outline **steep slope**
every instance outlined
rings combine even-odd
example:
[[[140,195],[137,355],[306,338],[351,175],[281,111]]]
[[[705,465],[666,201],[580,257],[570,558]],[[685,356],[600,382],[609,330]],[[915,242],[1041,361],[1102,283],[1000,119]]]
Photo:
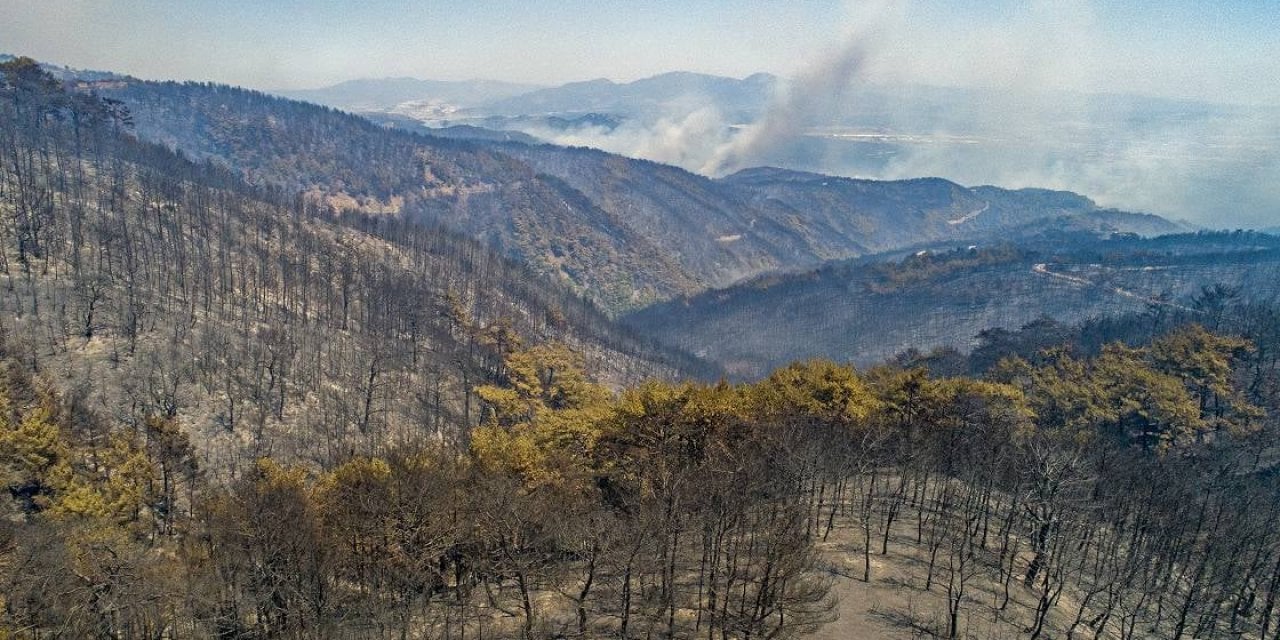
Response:
[[[1011,191],[989,186],[969,188],[938,178],[892,181],[859,180],[771,168],[748,169],[720,180],[711,180],[668,165],[629,159],[595,150],[547,146],[505,145],[494,147],[523,161],[540,173],[555,176],[606,209],[620,212],[629,227],[671,252],[703,282],[718,286],[773,269],[793,269],[817,265],[822,261],[905,248],[936,241],[981,241],[1071,230],[1104,236],[1117,232],[1159,235],[1186,229],[1157,216],[1102,209],[1087,198],[1072,193],[1030,189]]]
[[[631,159],[590,149],[546,146],[502,145],[500,151],[520,159],[542,174],[556,177],[607,210],[615,211],[630,229],[662,249],[706,286],[720,286],[769,269],[818,263],[828,253],[821,253],[801,231],[804,220],[776,220],[742,199],[737,191],[713,180],[668,165]],[[848,243],[830,254],[844,256],[859,254],[860,246]]]
[[[614,309],[700,288],[696,278],[629,229],[614,211],[605,210],[563,182],[540,174],[515,158],[472,142],[421,136],[382,128],[362,118],[303,103],[293,102],[253,92],[212,85],[128,81],[103,87],[103,93],[124,102],[133,112],[138,134],[197,158],[231,165],[253,182],[307,193],[309,198],[344,209],[403,218],[459,230],[528,264],[541,273],[561,277],[592,299]],[[567,241],[575,242],[573,252],[560,245]]]
[[[865,252],[878,252],[934,241],[1001,238],[1009,229],[1028,228],[1039,223],[1063,224],[1068,219],[1073,226],[1108,233],[1116,231],[1156,235],[1186,230],[1180,226],[1153,215],[1132,214],[1099,208],[1092,200],[1074,193],[1033,189],[1013,191],[990,186],[969,188],[937,178],[890,181],[859,180],[772,168],[758,168],[741,171],[720,181],[743,194],[752,205],[781,219],[786,216],[802,221],[808,244],[825,248],[827,256],[847,250],[838,243],[845,238],[857,238]]]
[[[980,332],[994,328],[1015,329],[1044,316],[1067,324],[1098,316],[1146,309],[1151,305],[1179,308],[1203,287],[1218,284],[1236,287],[1249,296],[1267,297],[1280,294],[1280,240],[1261,234],[1197,234],[1144,240],[1124,238],[1098,242],[1077,234],[1045,238],[1025,249],[1008,246],[919,254],[898,262],[850,261],[833,263],[815,271],[758,278],[737,286],[660,304],[625,316],[625,321],[650,335],[719,363],[736,376],[755,377],[794,359],[824,357],[870,365],[910,349],[927,350],[946,346],[969,350]]]
[[[744,243],[722,240],[742,234],[757,216],[727,190],[702,177],[671,167],[602,153],[545,146],[491,145],[416,136],[385,130],[348,115],[225,87],[130,82],[126,87],[107,90],[132,108],[140,135],[180,149],[196,157],[217,159],[240,169],[258,181],[314,192],[323,197],[349,196],[370,212],[398,213],[427,223],[444,224],[501,248],[547,273],[561,276],[610,309],[620,309],[731,282],[764,270],[798,264],[815,264],[822,258],[795,242],[779,248],[767,246],[769,239],[750,235]],[[775,229],[773,237],[786,236],[786,229]]]
[[[425,432],[441,439],[461,438],[481,418],[474,388],[496,375],[504,356],[524,345],[561,342],[579,353],[599,378],[616,386],[644,378],[713,374],[694,359],[636,338],[564,287],[538,277],[522,266],[456,233],[388,218],[341,214],[317,203],[246,184],[230,171],[180,158],[168,150],[123,135],[119,114],[89,96],[68,93],[29,66],[5,70],[0,118],[0,275],[6,283],[0,304],[9,347],[20,360],[47,372],[68,389],[93,389],[84,400],[137,425],[152,416],[178,417],[216,472],[268,452],[294,459],[320,460],[390,445],[406,433]]]

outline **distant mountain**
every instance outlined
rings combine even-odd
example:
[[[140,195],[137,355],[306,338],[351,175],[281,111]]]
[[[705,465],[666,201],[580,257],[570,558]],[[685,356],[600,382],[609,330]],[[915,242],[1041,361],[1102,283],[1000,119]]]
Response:
[[[317,89],[303,90],[279,90],[272,93],[286,97],[351,111],[394,111],[398,108],[412,108],[405,103],[418,103],[458,109],[473,107],[539,89],[536,85],[484,80],[451,81],[422,80],[413,78],[356,79]]]
[[[604,113],[633,117],[657,114],[670,109],[686,110],[698,106],[713,106],[730,119],[754,119],[767,105],[774,95],[779,78],[761,73],[738,79],[688,72],[671,72],[626,83],[618,83],[605,79],[576,82],[522,94],[487,104],[480,110],[487,114],[512,116],[545,114]]]
[[[430,126],[420,120],[407,116],[391,113],[365,112],[360,115],[374,122],[388,127],[428,136],[451,139],[493,142],[516,142],[526,144],[543,144],[541,140],[519,131],[487,128],[473,125]]]
[[[1191,221],[1236,220],[1249,226],[1268,223],[1265,212],[1275,208],[1275,196],[1265,186],[1277,182],[1277,150],[1261,141],[1275,139],[1280,113],[1277,109],[1118,94],[1000,92],[993,89],[857,82],[840,90],[816,88],[825,108],[788,120],[789,134],[751,152],[751,157],[734,168],[767,165],[831,175],[889,178],[940,176],[962,184],[997,184],[1011,187],[1053,185],[1089,194],[1112,206],[1153,211]],[[437,81],[408,78],[361,79],[313,90],[277,91],[279,95],[355,112],[402,116],[435,126],[469,126],[516,132],[550,142],[601,149],[633,157],[673,163],[695,172],[711,171],[725,142],[770,111],[781,122],[788,80],[761,73],[738,79],[679,70],[629,82],[599,79],[548,87],[493,81]],[[435,135],[487,140],[494,137],[483,132],[458,130]]]
[[[587,112],[587,113],[506,116],[498,115],[489,115],[481,117],[464,118],[462,121],[494,130],[515,131],[530,131],[560,133],[590,129],[608,133],[617,129],[628,121],[622,116],[603,113]]]
[[[1070,219],[1075,227],[1104,233],[1123,232],[1156,235],[1186,230],[1181,226],[1155,216],[1103,210],[1087,197],[1068,192],[1028,189],[1014,191],[988,186],[969,188],[936,177],[894,181],[860,180],[773,168],[756,168],[738,172],[719,181],[745,195],[748,203],[773,214],[776,220],[791,217],[804,220],[802,231],[813,245],[839,250],[842,238],[856,238],[862,253],[873,253],[936,240],[983,239],[998,237],[1007,230],[1061,218]]]
[[[278,90],[272,94],[356,113],[395,114],[433,123],[445,122],[486,125],[492,128],[528,129],[534,126],[562,130],[591,126],[611,129],[626,119],[648,120],[672,113],[681,114],[708,106],[732,121],[747,121],[757,118],[773,98],[780,80],[764,72],[740,79],[712,75],[677,71],[624,83],[601,79],[569,83],[554,87],[482,80],[464,81],[438,81],[407,78],[357,79],[313,90]]]
[[[749,378],[796,359],[822,357],[864,365],[882,361],[909,349],[928,350],[939,347],[972,348],[979,332],[992,328],[1016,329],[1043,316],[1069,324],[1093,317],[1162,307],[1183,308],[1202,287],[1223,283],[1248,296],[1271,298],[1280,294],[1280,238],[1254,233],[1198,233],[1143,239],[1119,235],[1109,240],[1069,232],[1026,241],[1022,247],[1007,244],[919,252],[898,260],[866,259],[834,262],[816,270],[790,274],[768,275],[731,287],[659,304],[630,314],[623,320],[644,332],[718,363],[732,374]]]

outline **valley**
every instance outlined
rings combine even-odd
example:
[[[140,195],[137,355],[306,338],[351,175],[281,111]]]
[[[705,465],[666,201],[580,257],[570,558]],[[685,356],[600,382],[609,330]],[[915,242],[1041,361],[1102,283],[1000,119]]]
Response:
[[[1250,214],[1249,226],[1264,226],[1275,195],[1266,187],[1280,176],[1280,160],[1275,151],[1280,135],[1272,106],[1120,94],[1083,94],[1071,91],[1034,95],[982,87],[939,86],[859,79],[847,86],[823,77],[795,86],[795,79],[759,74],[737,78],[677,71],[622,83],[601,79],[541,88],[491,101],[456,101],[448,113],[416,111],[390,100],[358,104],[343,96],[341,86],[311,94],[322,103],[383,119],[388,114],[406,118],[395,125],[422,132],[455,135],[452,126],[482,127],[564,146],[584,146],[718,176],[715,158],[734,148],[738,139],[766,126],[793,133],[751,150],[751,157],[734,169],[765,165],[831,175],[892,180],[936,175],[963,184],[993,184],[1008,188],[1045,187],[1089,194],[1109,208],[1151,212],[1208,226],[1218,219]],[[448,92],[423,89],[418,95],[447,103]]]
[[[961,123],[981,109],[989,91],[914,87],[915,103],[894,91],[860,88],[859,110],[822,126],[777,119],[781,103],[807,113],[827,99],[821,76],[720,76],[680,71],[623,82],[357,80],[281,96],[214,82],[149,80],[0,56],[0,487],[0,638],[453,640],[899,638],[1272,639],[1280,627],[1280,235],[1214,229],[1110,206],[1055,184],[969,186],[897,163],[893,180],[823,172],[822,144],[872,145],[983,145],[970,133],[901,134],[894,108]],[[638,123],[664,125],[670,144],[647,154],[605,144],[549,144],[636,134]],[[682,141],[732,145],[732,171],[712,172]],[[1193,121],[1223,113],[1199,102],[1134,99]],[[1120,98],[1090,96],[1093,114]],[[672,121],[675,105],[703,116]]]
[[[721,287],[767,271],[815,266],[823,261],[883,251],[935,239],[978,240],[1037,221],[1059,223],[1064,219],[1110,231],[1169,232],[1182,227],[1153,216],[1112,212],[1074,194],[980,188],[971,190],[943,180],[863,181],[761,168],[714,180],[678,168],[585,149],[427,137],[379,128],[358,117],[228,87],[115,79],[102,86],[102,93],[130,107],[142,138],[173,147],[195,159],[223,162],[255,183],[313,192],[319,197],[338,197],[357,213],[391,212],[430,226],[443,226],[470,236],[567,284],[613,314],[709,287]],[[945,223],[988,201],[994,212],[968,224]],[[338,138],[318,139],[316,130],[338,131]],[[378,155],[381,163],[370,166],[360,158]],[[729,235],[742,236],[731,244],[716,240]]]

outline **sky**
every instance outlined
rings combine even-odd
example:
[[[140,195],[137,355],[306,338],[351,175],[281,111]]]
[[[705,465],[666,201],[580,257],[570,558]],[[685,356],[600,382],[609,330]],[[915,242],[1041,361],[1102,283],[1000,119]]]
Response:
[[[1163,0],[1023,0],[677,0],[469,0],[461,1],[355,0],[0,0],[0,50],[69,66],[123,72],[150,79],[210,80],[261,89],[313,88],[359,77],[481,78],[548,84],[602,77],[625,81],[676,69],[742,77],[761,70],[787,76],[804,68],[806,61],[855,39],[872,44],[867,70],[870,79],[959,86],[1010,86],[1114,92],[1256,104],[1280,104],[1280,3],[1275,0]]]

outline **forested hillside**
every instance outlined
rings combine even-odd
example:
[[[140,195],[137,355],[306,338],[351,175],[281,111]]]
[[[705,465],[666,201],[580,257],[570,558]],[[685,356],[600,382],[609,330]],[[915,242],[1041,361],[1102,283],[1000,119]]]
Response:
[[[786,639],[814,632],[830,637],[1271,639],[1280,631],[1280,423],[1280,307],[1253,297],[1280,239],[1228,233],[1101,240],[1070,216],[1029,235],[1026,247],[984,247],[830,266],[815,273],[756,281],[765,293],[833,281],[863,297],[990,286],[1008,298],[1020,290],[973,276],[1012,269],[1029,278],[1138,301],[1137,313],[1075,325],[1045,321],[979,334],[973,353],[919,349],[863,370],[821,359],[780,366],[749,383],[678,381],[718,373],[697,359],[635,337],[563,286],[428,218],[377,211],[429,171],[459,170],[436,188],[467,184],[477,166],[533,166],[485,147],[392,134],[342,114],[206,85],[156,94],[208,100],[199,110],[159,101],[140,111],[49,76],[27,58],[0,63],[0,484],[0,638],[77,639],[464,638]],[[134,137],[143,117],[187,126],[222,147],[186,157]],[[1146,297],[1127,277],[1198,285],[1188,275],[1249,274],[1183,300]],[[236,101],[298,109],[298,118],[217,116],[223,90]],[[343,147],[328,135],[342,126],[369,132],[370,146]],[[582,157],[621,163],[616,157],[555,151],[567,176]],[[387,157],[426,158],[411,177]],[[360,187],[320,187],[328,171]],[[654,189],[645,207],[657,207],[670,185]],[[566,185],[557,196],[600,197]],[[554,186],[549,165],[531,181]]]
[[[542,638],[578,637],[787,638],[831,625],[829,637],[846,637],[850,628],[872,637],[1270,638],[1276,630],[1280,558],[1276,503],[1276,309],[1260,316],[1229,304],[1231,322],[1255,317],[1268,346],[1186,325],[1144,335],[1145,346],[1108,345],[1093,356],[1072,355],[1072,344],[1002,361],[982,378],[930,378],[922,369],[876,368],[863,374],[824,361],[789,366],[750,386],[646,384],[615,397],[535,350],[508,356],[503,377],[479,390],[490,411],[465,448],[417,438],[375,455],[354,455],[322,465],[249,460],[237,480],[217,483],[203,474],[179,423],[156,415],[139,425],[116,422],[48,385],[4,349],[1,467],[12,495],[0,533],[5,629],[17,637]]]
[[[238,176],[210,164],[197,164],[129,136],[130,115],[120,104],[66,91],[36,68],[18,60],[5,66],[4,163],[0,170],[0,210],[3,214],[3,325],[12,355],[36,370],[45,371],[115,417],[140,424],[149,416],[181,417],[223,471],[264,453],[319,460],[356,450],[376,450],[409,433],[425,432],[442,439],[460,438],[479,420],[473,388],[500,372],[503,355],[517,349],[554,340],[579,353],[596,377],[617,385],[656,375],[706,374],[693,358],[655,347],[620,330],[588,302],[469,239],[451,232],[394,219],[339,212],[304,197],[245,185]]]
[[[834,262],[814,271],[764,276],[735,286],[655,305],[627,315],[624,321],[654,337],[719,363],[735,376],[756,377],[797,358],[824,357],[870,365],[912,348],[928,351],[936,347],[972,348],[979,332],[989,329],[1015,329],[1044,316],[1070,325],[1094,317],[1140,310],[1152,305],[1176,310],[1192,304],[1203,287],[1222,284],[1254,299],[1273,299],[1280,291],[1280,238],[1252,233],[1202,233],[1146,239],[1120,236],[1104,241],[1069,230],[1023,239],[1019,244],[963,247],[943,251],[927,250],[901,258]]]
[[[1063,223],[1105,236],[1113,232],[1131,232],[1146,235],[1160,235],[1183,230],[1180,226],[1154,215],[1135,214],[1103,209],[1089,199],[1074,193],[1036,189],[1008,190],[989,186],[968,188],[943,179],[932,178],[892,181],[861,180],[771,168],[746,169],[722,179],[756,206],[774,211],[777,219],[793,216],[805,220],[802,229],[810,242],[819,246],[846,238],[857,238],[863,253],[875,253],[938,241],[1012,239]],[[832,245],[824,255],[847,253]]]
[[[785,172],[765,173],[776,178],[712,180],[677,168],[590,150],[427,137],[381,127],[353,115],[230,87],[195,83],[157,83],[115,77],[83,83],[130,107],[139,137],[229,166],[253,183],[307,192],[309,198],[332,206],[455,229],[567,283],[612,313],[734,282],[765,271],[814,266],[825,260],[848,257],[939,238],[986,238],[1012,226],[1086,216],[1099,211],[1093,203],[1076,196],[1065,206],[1039,195],[988,188],[972,190],[942,180],[890,182],[854,181]],[[1094,230],[1149,232],[1175,228],[1156,217],[1114,216]],[[953,223],[989,203],[991,216]]]

